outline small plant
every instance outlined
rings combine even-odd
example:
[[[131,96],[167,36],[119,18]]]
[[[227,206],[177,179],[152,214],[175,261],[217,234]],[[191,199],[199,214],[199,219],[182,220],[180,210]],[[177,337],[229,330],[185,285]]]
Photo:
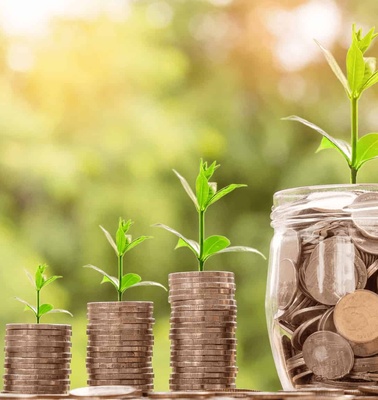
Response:
[[[124,255],[129,251],[146,240],[153,238],[150,236],[141,236],[133,240],[131,235],[127,234],[127,233],[134,222],[131,220],[126,221],[119,217],[119,225],[116,234],[116,238],[115,242],[109,232],[101,226],[100,227],[104,233],[108,241],[113,248],[117,256],[118,262],[118,278],[110,275],[96,266],[90,264],[83,266],[95,270],[102,274],[103,276],[101,283],[108,282],[114,286],[118,294],[118,301],[122,301],[123,294],[128,289],[132,287],[143,286],[157,286],[161,287],[165,290],[167,290],[164,286],[159,283],[150,281],[142,281],[141,277],[138,274],[132,273],[123,274],[124,270]]]
[[[343,86],[350,102],[351,118],[351,143],[333,137],[314,124],[304,119],[297,116],[290,116],[283,119],[297,121],[315,130],[323,136],[321,143],[317,151],[330,148],[336,149],[345,159],[350,169],[350,183],[356,183],[357,174],[362,165],[368,161],[378,157],[378,133],[370,133],[359,138],[358,133],[358,102],[363,92],[378,82],[378,72],[376,69],[376,58],[370,57],[364,57],[365,52],[367,51],[378,34],[374,32],[376,28],[371,28],[363,38],[361,29],[356,32],[354,24],[352,27],[352,43],[347,53],[346,60],[347,78],[344,74],[332,54],[317,42],[332,70]]]
[[[24,300],[20,298],[16,297],[15,299],[26,305],[25,310],[30,310],[35,314],[37,325],[40,321],[40,318],[44,315],[51,313],[65,313],[71,316],[73,315],[69,311],[61,309],[54,309],[53,305],[49,304],[40,304],[40,291],[45,287],[53,282],[57,279],[62,278],[62,276],[53,276],[47,279],[44,274],[45,271],[48,266],[45,264],[41,264],[43,265],[38,265],[34,278],[28,271],[26,272],[29,279],[32,284],[35,288],[36,292],[36,305],[35,307]]]
[[[186,192],[194,204],[198,214],[199,224],[199,242],[188,239],[174,229],[162,224],[155,224],[154,226],[162,228],[176,235],[179,239],[176,248],[187,247],[194,253],[198,261],[198,270],[203,272],[205,263],[212,255],[229,252],[251,252],[259,254],[265,259],[264,255],[254,248],[242,246],[234,246],[230,247],[230,240],[224,236],[216,235],[205,237],[205,214],[209,206],[213,204],[229,193],[238,188],[247,186],[243,184],[231,184],[217,191],[217,186],[216,182],[209,182],[215,171],[221,166],[216,164],[216,161],[209,165],[201,159],[199,173],[196,180],[196,193],[195,195],[185,178],[180,175],[177,171],[173,170],[179,179]]]

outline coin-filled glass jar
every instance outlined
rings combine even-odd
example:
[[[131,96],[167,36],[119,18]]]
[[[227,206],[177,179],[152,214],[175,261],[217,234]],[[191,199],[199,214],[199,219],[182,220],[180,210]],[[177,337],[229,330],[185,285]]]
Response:
[[[275,194],[272,215],[274,234],[271,245],[266,296],[266,312],[271,346],[278,374],[282,385],[285,390],[318,386],[323,387],[357,388],[363,385],[377,385],[378,378],[378,185],[370,184],[355,185],[335,185],[297,188],[280,191]]]

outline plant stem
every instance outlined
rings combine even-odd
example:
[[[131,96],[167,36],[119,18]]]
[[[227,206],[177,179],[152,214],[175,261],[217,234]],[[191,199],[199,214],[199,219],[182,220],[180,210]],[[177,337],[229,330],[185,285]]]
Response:
[[[355,184],[358,170],[356,168],[357,151],[358,131],[358,98],[352,97],[351,102],[351,144],[352,148],[351,163],[350,167],[351,171],[350,178],[350,183]]]
[[[38,325],[40,321],[39,309],[40,307],[40,290],[37,290],[36,293],[36,312],[37,310],[36,317],[36,321]]]
[[[205,211],[200,210],[199,213],[199,241],[200,251],[199,260],[199,271],[203,271],[204,267],[203,253],[204,251],[203,247],[204,243],[205,227]]]
[[[118,255],[118,278],[119,282],[118,293],[118,301],[122,301],[122,292],[121,287],[122,283],[123,271],[123,255]]]

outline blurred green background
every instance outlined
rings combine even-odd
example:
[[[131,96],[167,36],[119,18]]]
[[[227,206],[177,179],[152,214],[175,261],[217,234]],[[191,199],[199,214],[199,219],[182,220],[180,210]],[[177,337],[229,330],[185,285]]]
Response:
[[[126,255],[126,270],[167,285],[167,275],[171,272],[196,269],[193,254],[185,250],[173,251],[176,241],[173,235],[150,226],[155,223],[164,223],[193,238],[198,234],[195,209],[171,169],[176,169],[193,184],[201,157],[208,161],[217,160],[222,166],[215,174],[220,188],[229,183],[247,183],[248,188],[238,190],[211,208],[207,216],[207,234],[224,234],[236,245],[254,246],[268,255],[272,233],[269,216],[273,192],[295,186],[348,182],[349,172],[342,157],[330,150],[314,155],[319,142],[317,134],[298,124],[279,120],[284,116],[297,114],[316,123],[334,136],[349,139],[349,103],[340,84],[333,75],[312,38],[317,39],[334,54],[343,68],[353,22],[366,29],[374,25],[378,10],[377,1],[288,0],[268,1],[242,0],[139,0],[53,1],[1,0],[0,5],[0,177],[1,342],[8,322],[33,322],[32,313],[23,313],[23,307],[12,298],[19,296],[31,301],[35,296],[23,270],[34,271],[38,263],[49,263],[49,273],[65,276],[42,294],[44,300],[74,312],[73,320],[64,315],[47,316],[43,322],[73,323],[72,387],[85,386],[86,302],[115,300],[115,292],[110,285],[99,285],[101,276],[81,266],[90,263],[116,274],[116,258],[98,225],[115,232],[119,216],[136,220],[132,233],[136,236],[143,234],[156,237]],[[267,262],[252,254],[230,254],[212,258],[207,264],[207,269],[234,271],[236,276],[238,309],[238,387],[272,390],[280,388],[268,341],[264,311],[264,303]],[[166,292],[154,287],[130,289],[124,299],[155,301],[155,390],[167,390],[169,375],[169,306]],[[373,132],[378,126],[378,90],[372,89],[362,98],[360,106],[361,133]],[[377,181],[376,161],[364,166],[359,175],[360,182]],[[2,373],[3,357],[1,353],[0,368]],[[371,55],[378,54],[376,45]]]

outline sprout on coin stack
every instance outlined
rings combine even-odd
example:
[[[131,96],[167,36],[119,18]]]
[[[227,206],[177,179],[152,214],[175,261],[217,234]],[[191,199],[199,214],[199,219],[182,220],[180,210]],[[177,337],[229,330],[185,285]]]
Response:
[[[154,225],[169,231],[179,238],[176,248],[187,247],[195,254],[198,262],[198,271],[173,273],[169,275],[169,301],[171,305],[170,333],[171,345],[171,366],[170,389],[174,391],[191,390],[222,390],[235,388],[235,380],[237,372],[236,359],[236,302],[234,298],[235,288],[234,276],[233,272],[209,271],[204,271],[204,264],[212,255],[229,252],[251,252],[259,254],[264,257],[260,252],[253,248],[241,246],[230,246],[230,241],[224,236],[216,235],[205,237],[205,214],[210,206],[237,188],[247,186],[242,184],[231,184],[217,191],[217,186],[215,182],[210,182],[214,173],[219,167],[215,161],[209,165],[201,160],[199,171],[196,181],[196,190],[195,194],[186,180],[178,172],[174,171],[188,195],[193,202],[198,213],[199,227],[199,238],[198,242],[187,238],[175,230],[163,224]]]
[[[88,386],[117,385],[128,385],[141,389],[144,394],[153,389],[153,371],[152,367],[153,333],[152,329],[154,321],[153,314],[153,303],[146,301],[122,301],[125,291],[133,287],[144,286],[158,286],[166,290],[164,286],[158,283],[150,281],[142,281],[140,275],[133,273],[124,273],[124,257],[127,252],[151,237],[147,236],[141,236],[133,240],[128,233],[133,221],[120,218],[117,231],[114,240],[108,231],[101,227],[108,241],[116,253],[118,262],[118,277],[114,277],[96,266],[90,265],[84,266],[95,270],[103,275],[102,283],[110,283],[117,291],[117,302],[96,302],[88,303],[87,315],[89,322],[87,327],[88,341],[86,362],[89,376]]]
[[[300,122],[318,132],[323,136],[319,149],[336,149],[345,158],[350,170],[350,184],[307,187],[284,190],[275,194],[272,221],[275,232],[271,247],[269,272],[266,297],[266,312],[272,349],[280,379],[284,389],[319,387],[335,387],[345,389],[356,389],[362,385],[377,385],[378,378],[378,184],[356,184],[357,172],[366,162],[378,157],[378,133],[370,133],[358,138],[358,102],[363,92],[378,82],[375,59],[365,54],[377,36],[373,27],[365,36],[352,25],[352,42],[346,56],[347,77],[343,72],[330,52],[319,45],[331,68],[343,86],[351,105],[351,143],[336,139],[317,126],[295,115],[286,119]]]
[[[56,309],[50,304],[40,302],[40,294],[41,290],[62,276],[53,276],[48,278],[44,275],[47,265],[43,264],[38,266],[34,277],[28,273],[27,274],[36,291],[36,302],[35,306],[17,297],[16,299],[26,305],[25,309],[34,312],[37,324],[7,324],[5,340],[5,358],[4,391],[8,393],[39,394],[64,394],[69,390],[70,382],[69,378],[71,355],[70,351],[71,345],[71,326],[59,324],[40,324],[40,317],[52,313],[63,313],[73,315],[66,310]]]

